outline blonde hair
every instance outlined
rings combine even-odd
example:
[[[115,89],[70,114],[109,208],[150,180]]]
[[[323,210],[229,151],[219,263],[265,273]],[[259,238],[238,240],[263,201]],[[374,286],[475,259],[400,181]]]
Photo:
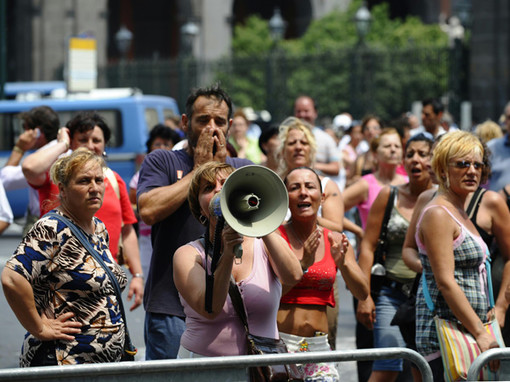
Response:
[[[94,162],[100,166],[104,171],[107,167],[104,159],[86,148],[82,148],[75,149],[70,155],[59,158],[50,168],[50,176],[53,183],[57,185],[60,184],[67,186],[72,178],[76,173],[80,169],[88,162]]]
[[[216,180],[218,173],[224,173],[228,176],[236,170],[229,164],[211,161],[200,166],[196,169],[191,181],[188,192],[188,203],[192,214],[200,223],[205,225],[200,216],[202,215],[199,201],[200,187],[203,180],[209,184],[216,184]]]
[[[485,143],[493,139],[502,137],[503,133],[501,128],[498,124],[491,120],[487,120],[476,127],[475,133],[481,140],[481,141]]]
[[[308,167],[313,167],[315,160],[317,146],[315,138],[312,132],[312,126],[308,123],[298,118],[294,117],[288,117],[283,121],[279,127],[279,136],[280,144],[279,151],[280,155],[282,154],[288,139],[288,136],[291,130],[297,130],[302,131],[304,135],[310,146],[310,163],[308,163]],[[283,177],[288,173],[289,169],[288,164],[282,159],[279,166],[278,173]]]
[[[484,155],[484,149],[482,143],[478,137],[469,132],[459,130],[447,133],[442,136],[439,142],[433,151],[431,166],[436,175],[440,188],[444,190],[448,189],[450,185],[447,170],[449,163],[452,159],[459,158],[472,154],[479,154],[483,159]],[[487,163],[482,172],[481,184],[487,179]]]

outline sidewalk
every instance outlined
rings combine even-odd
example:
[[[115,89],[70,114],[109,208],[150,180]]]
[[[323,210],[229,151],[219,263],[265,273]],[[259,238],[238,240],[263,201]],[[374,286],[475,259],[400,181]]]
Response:
[[[336,344],[336,350],[345,350],[356,349],[355,340],[355,318],[353,308],[352,295],[346,287],[343,279],[339,273],[337,276],[339,281],[338,285],[339,291],[339,301],[337,302],[339,306],[338,329]],[[340,375],[342,382],[357,382],[357,366],[356,362],[339,362],[340,371]]]

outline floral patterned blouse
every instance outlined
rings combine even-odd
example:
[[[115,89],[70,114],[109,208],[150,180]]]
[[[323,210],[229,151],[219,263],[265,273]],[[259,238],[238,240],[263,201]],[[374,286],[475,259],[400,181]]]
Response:
[[[44,313],[49,318],[54,318],[71,311],[76,315],[70,319],[82,322],[81,333],[75,335],[75,339],[71,341],[55,340],[58,365],[109,362],[120,361],[124,345],[125,327],[113,285],[103,268],[81,244],[68,227],[64,225],[54,218],[45,216],[39,220],[22,240],[17,249],[5,265],[27,279],[33,288],[35,304],[40,314]],[[95,217],[95,233],[91,235],[85,234],[93,246],[102,256],[106,264],[114,272],[121,289],[125,289],[127,278],[121,267],[114,261],[108,248],[109,238],[105,225]],[[27,332],[22,348],[20,360],[20,367],[28,367],[41,344],[40,340]],[[59,210],[53,211],[63,215]]]

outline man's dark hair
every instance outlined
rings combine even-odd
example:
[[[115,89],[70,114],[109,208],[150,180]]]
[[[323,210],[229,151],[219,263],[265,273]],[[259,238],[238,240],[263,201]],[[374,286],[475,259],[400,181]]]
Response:
[[[193,89],[187,99],[185,107],[186,111],[186,115],[189,121],[191,121],[194,110],[194,104],[198,97],[202,96],[206,98],[211,98],[216,99],[220,104],[223,100],[227,104],[228,108],[228,120],[232,119],[233,112],[233,108],[232,101],[229,95],[222,89],[218,83],[216,83],[210,87]]]
[[[150,130],[149,137],[146,143],[147,150],[148,154],[152,145],[156,138],[160,138],[171,141],[174,145],[180,141],[181,139],[178,133],[168,126],[161,124],[157,124]]]
[[[278,127],[276,126],[272,126],[262,131],[261,135],[259,137],[258,145],[264,155],[267,155],[267,153],[262,146],[270,140],[273,136],[278,135],[279,131]]]
[[[424,107],[428,105],[431,105],[435,114],[437,114],[441,112],[444,112],[444,106],[442,102],[439,99],[435,98],[427,98],[423,100],[422,101],[422,107]]]
[[[26,112],[20,113],[20,119],[22,119],[26,125],[26,128],[31,129],[39,128],[46,138],[48,142],[56,139],[58,131],[60,127],[60,122],[58,114],[51,108],[47,106],[39,106],[32,109]]]
[[[95,126],[98,126],[103,132],[105,143],[109,142],[111,136],[111,132],[105,120],[98,113],[89,111],[83,111],[76,114],[71,120],[67,122],[66,127],[70,130],[70,134],[71,140],[76,132],[82,133],[91,130],[93,130]]]

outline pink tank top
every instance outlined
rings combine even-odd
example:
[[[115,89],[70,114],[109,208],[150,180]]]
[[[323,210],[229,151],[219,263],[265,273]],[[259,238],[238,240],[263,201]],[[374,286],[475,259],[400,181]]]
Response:
[[[189,351],[206,356],[246,355],[247,346],[244,328],[232,305],[232,303],[228,294],[223,309],[214,319],[208,319],[202,316],[192,309],[183,298],[179,295],[186,317],[186,329],[181,338],[181,345]],[[254,252],[252,270],[247,278],[237,283],[242,296],[246,310],[250,332],[256,335],[274,338],[278,338],[278,333],[276,320],[282,289],[280,281],[274,273],[268,259],[268,255],[265,251],[262,239],[254,239]],[[187,243],[195,248],[205,262],[205,252],[200,240]]]
[[[368,174],[361,177],[366,180],[369,186],[368,191],[368,196],[366,200],[358,205],[358,209],[363,229],[365,229],[370,209],[373,203],[374,202],[383,186],[379,184],[377,180],[373,174]]]

